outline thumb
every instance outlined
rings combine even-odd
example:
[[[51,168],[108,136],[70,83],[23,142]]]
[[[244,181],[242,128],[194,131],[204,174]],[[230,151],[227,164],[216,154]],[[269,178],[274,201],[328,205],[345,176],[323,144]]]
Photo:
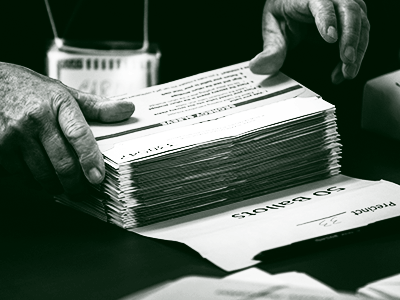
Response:
[[[74,97],[78,104],[84,115],[87,119],[106,123],[115,122],[121,121],[129,118],[133,114],[135,107],[133,103],[129,101],[117,100],[111,100],[107,98],[95,95],[82,92],[67,86],[65,86],[72,96]]]
[[[263,22],[263,33],[264,47],[263,51],[251,60],[249,66],[251,71],[256,74],[273,74],[279,71],[283,64],[286,57],[287,47],[287,43],[279,23],[273,15],[269,11],[265,10]]]

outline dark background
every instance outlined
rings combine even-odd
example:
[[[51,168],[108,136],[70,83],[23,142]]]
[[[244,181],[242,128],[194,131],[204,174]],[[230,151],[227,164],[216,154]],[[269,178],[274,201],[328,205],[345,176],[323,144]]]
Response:
[[[144,238],[54,203],[50,196],[26,186],[20,177],[0,178],[0,299],[113,299],[166,280],[192,274],[222,277],[227,274],[204,260],[185,246]],[[339,60],[338,46],[325,44],[320,37],[309,39],[290,51],[282,71],[322,96],[337,107],[338,124],[343,143],[342,169],[344,174],[367,179],[388,179],[400,184],[400,162],[397,156],[400,146],[397,142],[368,135],[360,130],[362,92],[365,81],[384,74],[399,69],[400,29],[400,0],[368,0],[368,5],[371,27],[369,47],[359,74],[356,79],[337,86],[330,84],[330,73]],[[159,44],[162,53],[160,75],[160,81],[165,82],[251,59],[262,50],[261,19],[264,0],[240,1],[236,0],[172,1],[152,0],[150,4],[150,40]],[[264,269],[272,273],[295,270],[305,272],[336,288],[351,291],[373,280],[400,272],[400,239],[383,238],[377,240],[265,265]],[[48,45],[53,36],[43,0],[13,0],[0,3],[0,61],[23,65],[40,73],[45,73],[45,56]],[[69,39],[80,38],[137,39],[141,33],[132,26],[141,18],[134,8],[141,5],[132,0],[84,1],[78,13],[73,14],[78,0],[50,0],[60,35]]]
[[[159,44],[162,54],[160,76],[161,83],[251,59],[262,50],[261,19],[264,0],[241,1],[235,0],[173,1],[151,0],[150,5],[150,40]],[[309,39],[290,51],[282,71],[319,94],[326,100],[338,106],[339,128],[347,127],[346,130],[359,128],[361,107],[362,89],[367,80],[399,68],[400,31],[400,0],[383,0],[377,1],[367,0],[369,18],[371,25],[370,44],[358,77],[354,80],[334,87],[330,82],[330,73],[339,60],[338,44],[326,44],[321,38]],[[50,0],[58,31],[60,36],[67,39],[109,39],[136,40],[141,39],[142,1],[136,0]],[[49,42],[53,37],[44,2],[40,0],[3,1],[1,8],[0,29],[1,42],[0,53],[0,61],[20,64],[41,73],[45,73],[45,54]]]

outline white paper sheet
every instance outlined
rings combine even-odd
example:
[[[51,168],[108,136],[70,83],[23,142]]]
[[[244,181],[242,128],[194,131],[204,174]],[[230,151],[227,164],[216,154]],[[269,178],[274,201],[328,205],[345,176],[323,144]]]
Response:
[[[330,287],[304,273],[296,272],[288,272],[272,275],[268,273],[257,268],[250,268],[227,276],[222,279],[225,280],[233,280],[265,284],[284,285],[292,287],[297,287],[306,288],[325,291],[325,292],[330,293],[337,294],[337,292]]]
[[[384,181],[375,182],[360,180],[340,175],[321,181],[312,183],[215,209],[131,230],[146,236],[185,243],[203,256],[223,269],[230,271],[241,269],[259,263],[252,258],[262,251],[275,248],[311,238],[366,225],[373,222],[400,215],[400,186]],[[383,206],[364,213],[360,210],[376,205]],[[311,222],[315,220],[320,222]]]
[[[113,149],[102,152],[106,157],[118,164],[123,164],[135,160],[139,160],[151,156],[153,157],[167,152],[170,153],[192,146],[211,142],[241,135],[245,133],[279,124],[281,125],[290,120],[299,119],[334,108],[332,105],[325,101],[316,97],[310,97],[308,98],[293,98],[275,103],[269,105],[240,112],[236,114],[217,119],[211,122],[199,123],[177,128],[163,132],[135,138],[131,140],[115,144]]]
[[[292,79],[281,73],[272,76],[258,75],[252,74],[248,67],[248,62],[238,64],[200,74],[172,82],[144,89],[128,96],[114,98],[118,101],[122,99],[132,101],[135,105],[135,113],[126,121],[114,124],[89,123],[101,150],[110,149],[117,143],[159,132],[163,132],[172,128],[181,127],[218,118],[246,110],[266,105],[295,97],[309,97],[317,95]]]
[[[284,75],[264,76],[251,74],[246,62],[217,70],[211,71],[166,84],[145,89],[125,98],[133,102],[136,107],[135,114],[127,121],[111,125],[91,124],[91,128],[108,162],[116,169],[132,159],[125,156],[134,153],[145,159],[148,146],[162,152],[162,145],[169,144],[178,149],[202,142],[221,139],[257,128],[254,124],[260,119],[263,126],[328,110],[334,107],[320,98],[306,88]],[[131,230],[149,237],[183,242],[223,269],[231,271],[247,267],[258,263],[252,258],[262,251],[275,248],[319,236],[360,226],[399,214],[399,204],[390,205],[388,209],[377,209],[374,213],[356,215],[351,212],[365,205],[373,205],[381,197],[386,201],[396,203],[400,187],[386,182],[372,182],[357,180],[342,176],[337,176],[330,179],[247,200],[242,202]],[[328,224],[322,225],[310,221],[318,219]],[[145,149],[140,145],[146,145]]]
[[[400,299],[400,274],[392,276],[379,280],[372,282],[361,288],[357,290],[357,295],[364,296],[362,297],[370,298],[388,300],[393,300]]]
[[[168,299],[181,300],[185,300],[189,299],[194,300],[240,300],[247,299],[260,300],[264,299],[287,300],[312,300],[316,299],[333,300],[352,300],[361,299],[349,294],[335,294],[328,292],[317,290],[279,285],[272,283],[252,283],[240,281],[228,280],[221,280],[214,278],[192,276],[180,279],[152,293],[143,296],[134,294],[123,298],[122,300],[146,299],[147,300],[163,300]]]

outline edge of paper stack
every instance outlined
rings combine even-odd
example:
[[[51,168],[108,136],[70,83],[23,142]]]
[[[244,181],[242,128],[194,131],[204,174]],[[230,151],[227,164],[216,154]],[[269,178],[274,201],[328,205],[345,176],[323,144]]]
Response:
[[[91,195],[83,202],[71,202],[66,195],[57,196],[57,201],[103,220],[127,229],[135,228],[214,208],[333,176],[340,173],[339,161],[341,150],[336,124],[335,107],[296,82],[281,73],[271,77],[251,74],[246,62],[162,85],[143,89],[135,94],[115,99],[129,99],[135,104],[136,110],[133,116],[125,122],[109,125],[91,124],[92,130],[103,153],[106,166],[106,175],[103,184],[91,187]]]

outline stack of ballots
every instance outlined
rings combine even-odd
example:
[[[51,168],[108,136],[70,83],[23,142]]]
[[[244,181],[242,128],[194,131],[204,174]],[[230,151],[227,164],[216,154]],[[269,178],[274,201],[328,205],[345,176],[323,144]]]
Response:
[[[135,114],[127,121],[113,125],[91,124],[92,130],[103,153],[106,165],[106,177],[102,184],[91,187],[91,193],[84,202],[72,202],[64,195],[56,197],[59,202],[90,214],[108,222],[130,229],[206,210],[336,175],[340,172],[339,160],[341,151],[336,125],[335,108],[305,87],[281,73],[271,76],[252,75],[247,62],[200,74],[173,82],[140,90],[134,94],[117,98],[131,100],[136,106]]]

